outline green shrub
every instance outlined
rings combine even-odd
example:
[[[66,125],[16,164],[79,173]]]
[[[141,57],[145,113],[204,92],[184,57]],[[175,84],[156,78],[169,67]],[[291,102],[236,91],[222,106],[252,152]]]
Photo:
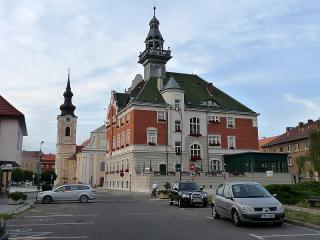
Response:
[[[302,203],[304,202],[313,196],[320,196],[320,182],[305,182],[301,183],[292,185],[285,185],[275,184],[266,186],[266,189],[272,194],[277,194],[277,199],[284,204],[289,204],[289,205],[293,204]]]
[[[8,194],[8,198],[9,198],[15,201],[24,200],[24,202],[27,198],[27,195],[21,192],[12,192]]]

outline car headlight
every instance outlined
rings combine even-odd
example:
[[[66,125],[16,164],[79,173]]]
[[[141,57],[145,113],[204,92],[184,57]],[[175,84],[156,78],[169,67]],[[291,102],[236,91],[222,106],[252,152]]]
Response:
[[[243,211],[251,213],[254,212],[254,208],[248,205],[242,204],[240,206]]]
[[[279,202],[277,205],[277,211],[284,211],[284,206]]]
[[[186,193],[182,194],[182,197],[185,198],[189,198],[190,197],[189,194],[184,194]]]

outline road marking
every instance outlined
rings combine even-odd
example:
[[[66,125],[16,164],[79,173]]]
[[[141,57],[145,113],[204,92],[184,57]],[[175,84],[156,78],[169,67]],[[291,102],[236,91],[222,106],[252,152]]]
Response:
[[[8,223],[7,227],[15,227],[32,226],[47,226],[64,225],[79,225],[90,224],[94,224],[94,222],[80,222],[76,223],[74,222],[72,223],[50,223],[34,224],[15,224],[9,225]]]
[[[215,218],[207,216],[206,218],[213,220]]]
[[[22,240],[26,239],[31,240],[37,240],[54,239],[86,239],[89,237],[87,236],[77,236],[71,237],[73,236],[69,237],[71,236],[65,237],[57,237],[59,236],[45,237],[46,236],[42,237],[32,236],[29,236],[25,237],[15,237],[17,238],[13,237],[14,238],[10,237],[10,240]]]
[[[256,238],[257,239],[264,240],[262,239],[269,238],[286,237],[295,237],[312,236],[320,236],[320,233],[313,233],[307,234],[309,233],[306,233],[302,234],[288,234],[270,235],[260,236],[253,234],[248,234],[251,236]]]
[[[258,236],[254,234],[249,234],[249,236],[251,236],[255,238],[260,240],[264,240],[265,239],[260,236]]]
[[[61,214],[59,215],[38,215],[24,216],[24,218],[41,218],[56,217],[96,217],[101,215],[95,214],[80,215],[66,214]]]

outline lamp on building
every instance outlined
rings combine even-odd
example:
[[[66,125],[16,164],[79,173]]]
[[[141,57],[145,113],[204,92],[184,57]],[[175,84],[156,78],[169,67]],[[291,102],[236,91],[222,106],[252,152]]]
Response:
[[[182,178],[182,160],[183,144],[182,145],[183,137],[183,125],[182,110],[180,108],[176,108],[175,111],[178,112],[178,113],[180,117],[180,125],[181,123],[180,128],[181,128],[180,135],[180,152],[179,150],[180,157],[180,161],[179,178],[179,182],[181,182]]]

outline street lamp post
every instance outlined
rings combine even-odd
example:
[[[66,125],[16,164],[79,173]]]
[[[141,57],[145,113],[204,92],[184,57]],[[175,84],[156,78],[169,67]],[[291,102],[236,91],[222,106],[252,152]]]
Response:
[[[39,160],[38,159],[37,174],[38,178],[37,179],[37,194],[36,199],[38,198],[38,194],[40,190],[40,175],[41,163],[42,149],[42,145],[44,142],[45,141],[41,141],[40,145]]]
[[[182,110],[180,108],[176,108],[175,111],[178,112],[178,113],[180,117],[180,134],[181,132],[180,137],[180,161],[179,178],[179,182],[181,182],[182,178],[182,157],[183,147],[182,149],[183,143],[182,145],[183,137],[183,125]]]

